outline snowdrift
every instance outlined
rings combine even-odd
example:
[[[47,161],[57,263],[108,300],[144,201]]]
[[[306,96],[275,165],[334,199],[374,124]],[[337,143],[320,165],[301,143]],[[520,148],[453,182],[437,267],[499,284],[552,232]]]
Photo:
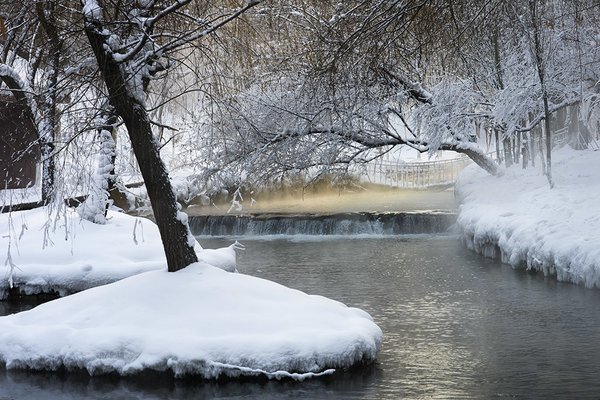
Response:
[[[501,177],[490,176],[475,166],[468,167],[461,175],[456,185],[456,191],[461,204],[457,223],[468,248],[489,257],[498,257],[515,268],[525,268],[542,272],[546,275],[556,276],[558,280],[580,284],[590,287],[600,287],[600,177],[600,151],[576,151],[564,148],[553,154],[553,173],[556,187],[550,189],[546,179],[537,168],[524,170],[517,165],[507,169]]]

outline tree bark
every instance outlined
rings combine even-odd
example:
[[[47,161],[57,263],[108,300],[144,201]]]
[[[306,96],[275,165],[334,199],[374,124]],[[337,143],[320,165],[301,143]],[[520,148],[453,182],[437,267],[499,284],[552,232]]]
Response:
[[[499,174],[498,164],[484,154],[480,152],[470,149],[455,148],[451,149],[459,153],[467,155],[473,161],[479,166],[492,175],[495,176]]]
[[[542,80],[543,92],[543,99],[545,118],[544,125],[545,129],[546,147],[546,173],[547,179],[551,188],[553,188],[554,184],[552,176],[552,139],[550,123],[551,115],[549,110],[548,101],[548,95]]]
[[[44,122],[44,132],[40,132],[43,163],[42,198],[43,204],[48,204],[55,196],[56,167],[54,158],[55,140],[58,130],[59,120],[57,100],[58,98],[58,82],[62,49],[63,45],[58,32],[54,18],[54,14],[55,2],[36,2],[36,14],[48,38],[48,42],[50,49],[50,67],[48,73],[48,85],[47,90],[49,95],[45,96],[42,118]]]
[[[149,117],[143,105],[134,95],[128,87],[126,74],[119,64],[104,49],[105,43],[101,23],[87,20],[85,24],[85,31],[96,58],[109,94],[109,101],[123,121],[127,129],[135,156],[138,162],[146,187],[156,222],[160,232],[169,271],[173,272],[181,269],[198,260],[190,239],[190,234],[188,225],[181,217],[176,200],[165,165],[160,157],[158,144],[153,136]]]
[[[528,167],[529,159],[530,155],[529,154],[529,146],[528,133],[523,133],[522,144],[521,152],[522,154],[522,168],[525,169]]]
[[[512,146],[510,138],[507,137],[502,140],[504,155],[505,162],[505,166],[508,167],[512,166],[513,163]]]

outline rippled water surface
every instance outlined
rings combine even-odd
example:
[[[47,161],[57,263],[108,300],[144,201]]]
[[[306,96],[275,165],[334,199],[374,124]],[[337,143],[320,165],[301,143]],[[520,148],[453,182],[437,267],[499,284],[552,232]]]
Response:
[[[566,398],[600,398],[600,291],[556,282],[541,276],[513,270],[496,262],[484,259],[465,250],[454,236],[412,236],[408,237],[315,240],[307,239],[245,240],[247,248],[240,256],[238,262],[240,272],[262,277],[314,294],[324,295],[368,311],[383,330],[385,338],[378,362],[370,367],[305,382],[241,382],[202,383],[164,379],[134,381],[115,378],[90,378],[79,376],[0,371],[0,398],[67,399],[83,398],[132,399],[188,399],[192,398],[263,399],[351,399]],[[218,247],[231,242],[225,240],[203,240],[204,247]]]

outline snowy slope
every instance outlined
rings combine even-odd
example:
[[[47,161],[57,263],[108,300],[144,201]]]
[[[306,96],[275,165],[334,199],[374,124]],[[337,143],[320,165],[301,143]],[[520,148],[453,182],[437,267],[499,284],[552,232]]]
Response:
[[[500,178],[490,176],[475,166],[470,167],[462,173],[456,185],[456,191],[461,203],[458,220],[458,225],[468,246],[477,252],[490,257],[501,257],[503,261],[515,267],[522,267],[542,271],[547,275],[555,275],[558,280],[582,284],[588,287],[600,286],[600,151],[576,151],[565,148],[553,154],[553,172],[555,187],[550,189],[546,179],[537,168],[524,170],[517,166],[508,168]]]
[[[259,278],[227,272],[203,263],[197,263],[175,273],[152,271],[46,303],[32,310],[0,318],[0,359],[9,368],[56,369],[61,367],[86,369],[90,374],[114,372],[125,375],[146,370],[171,371],[177,376],[193,374],[208,378],[220,376],[265,375],[271,378],[289,377],[299,379],[334,372],[329,368],[344,368],[356,363],[375,360],[382,338],[381,330],[365,312],[319,296],[311,296]]]

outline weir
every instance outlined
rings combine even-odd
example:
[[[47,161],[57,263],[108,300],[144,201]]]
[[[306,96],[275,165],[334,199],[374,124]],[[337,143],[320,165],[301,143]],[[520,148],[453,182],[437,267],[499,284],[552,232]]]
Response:
[[[277,214],[269,213],[234,215],[215,215],[189,216],[189,222],[192,233],[197,236],[254,236],[277,235],[387,235],[443,233],[449,231],[456,221],[456,213],[436,211],[438,212],[365,212],[322,214]]]

